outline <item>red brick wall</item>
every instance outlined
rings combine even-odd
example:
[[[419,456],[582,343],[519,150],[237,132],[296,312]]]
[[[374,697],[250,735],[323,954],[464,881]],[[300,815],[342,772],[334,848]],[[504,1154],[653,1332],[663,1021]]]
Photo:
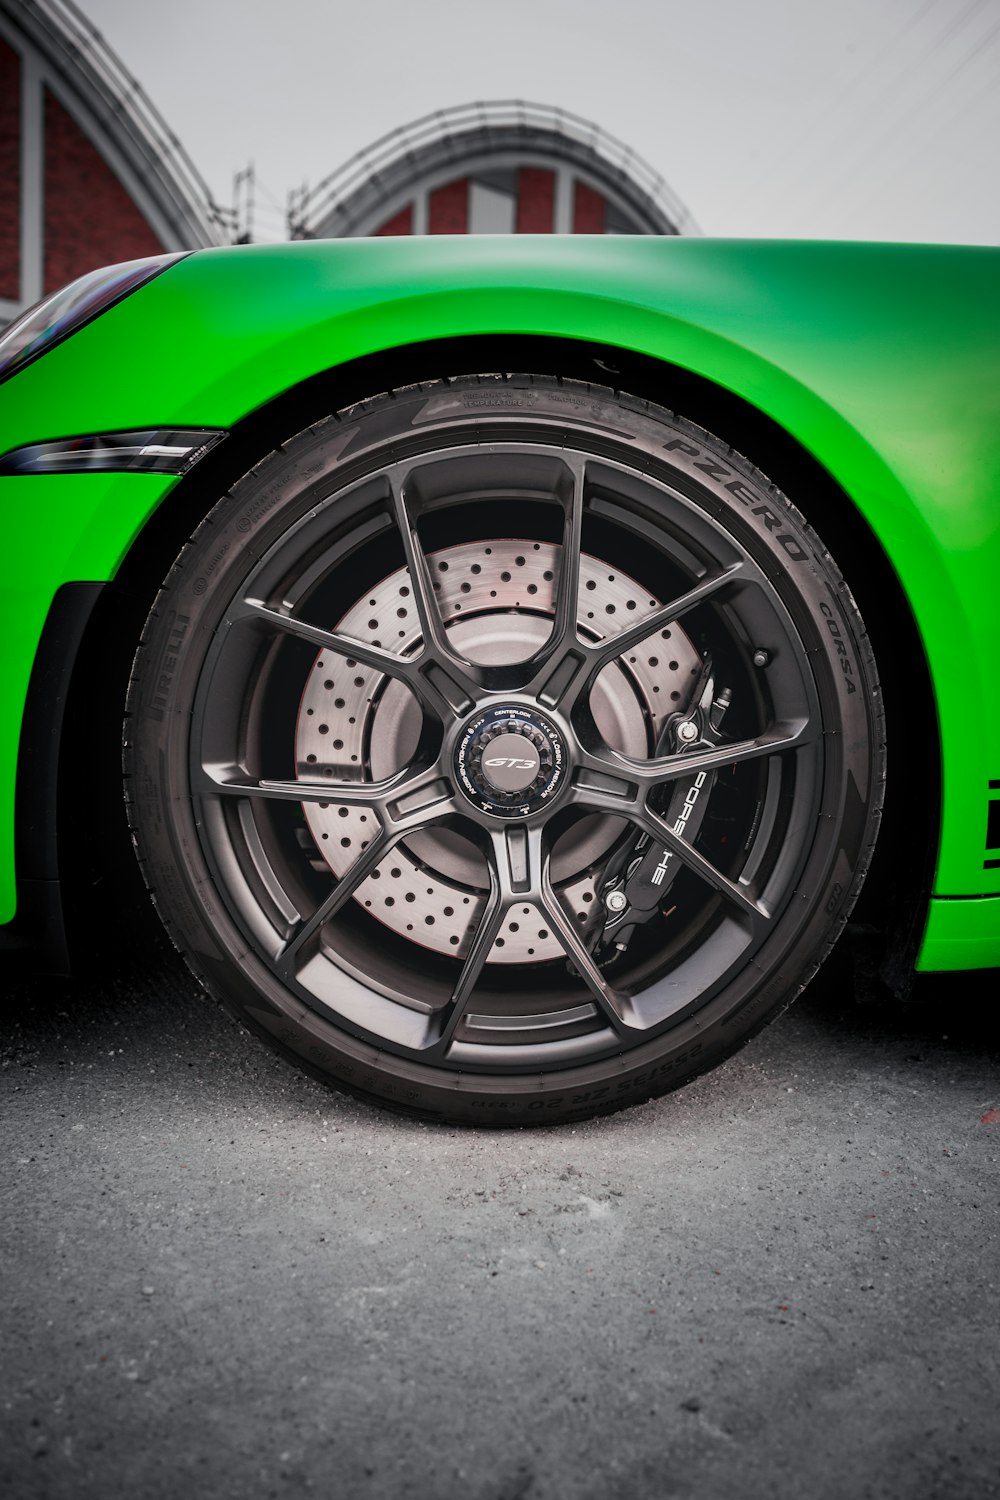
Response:
[[[605,233],[605,200],[600,194],[583,182],[577,180],[575,184],[573,214],[573,233]]]
[[[516,233],[552,233],[554,225],[554,201],[555,175],[552,170],[526,167],[519,170]]]
[[[44,288],[47,293],[89,270],[110,263],[160,253],[164,248],[133,201],[102,157],[51,93],[45,90],[44,197]]]
[[[0,39],[0,297],[19,300],[20,296],[20,57]]]
[[[428,216],[428,233],[433,234],[463,234],[468,232],[468,178],[462,178],[435,190],[430,194]]]
[[[408,205],[386,222],[374,232],[376,236],[392,236],[411,235],[413,231],[413,205]]]

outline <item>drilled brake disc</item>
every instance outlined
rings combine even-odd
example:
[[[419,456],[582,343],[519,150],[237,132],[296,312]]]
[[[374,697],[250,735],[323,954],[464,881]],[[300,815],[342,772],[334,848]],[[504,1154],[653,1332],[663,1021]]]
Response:
[[[454,651],[472,663],[497,664],[527,660],[537,653],[550,635],[559,567],[558,545],[500,538],[446,548],[429,555],[438,605]],[[409,762],[416,746],[422,715],[407,687],[377,671],[320,652],[300,701],[295,747],[298,775],[312,779],[324,773],[339,781],[382,779]],[[354,898],[385,926],[428,949],[462,958],[481,920],[489,885],[486,862],[476,846],[449,829],[416,833],[392,850],[358,889]],[[676,623],[603,670],[592,688],[590,709],[607,744],[634,757],[650,756],[665,715],[684,708],[701,671],[701,659],[689,639]],[[335,626],[340,634],[405,655],[419,647],[420,634],[406,570],[398,569],[358,599]],[[582,555],[577,627],[583,639],[602,640],[649,614],[661,604],[629,577],[587,554]],[[552,876],[561,901],[581,926],[587,919],[599,867],[623,826],[613,818],[593,816],[573,826],[552,851]],[[340,878],[379,829],[373,811],[330,803],[303,803],[303,812],[320,860]],[[490,954],[493,962],[522,963],[565,957],[563,947],[541,924],[533,906],[513,909]]]

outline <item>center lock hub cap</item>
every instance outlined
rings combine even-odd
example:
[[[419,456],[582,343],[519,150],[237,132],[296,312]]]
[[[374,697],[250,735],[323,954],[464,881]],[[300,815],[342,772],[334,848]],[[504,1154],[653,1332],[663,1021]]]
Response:
[[[474,715],[460,738],[456,751],[456,770],[460,786],[478,808],[499,817],[528,817],[548,804],[562,784],[565,771],[565,744],[559,729],[537,710],[515,705],[502,705]]]

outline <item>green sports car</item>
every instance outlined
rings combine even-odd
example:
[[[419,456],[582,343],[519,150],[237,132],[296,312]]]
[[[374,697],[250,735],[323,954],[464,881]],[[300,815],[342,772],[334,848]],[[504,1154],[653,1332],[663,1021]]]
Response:
[[[215,250],[130,263],[90,274],[31,311],[0,340],[0,493],[5,535],[0,743],[0,921],[6,947],[33,945],[59,970],[75,933],[123,920],[129,831],[160,918],[202,983],[288,1057],[346,1089],[424,1116],[509,1125],[587,1116],[662,1093],[731,1053],[802,990],[851,918],[897,989],[912,972],[1000,966],[1000,324],[1000,252],[944,247],[518,236],[333,241]]]

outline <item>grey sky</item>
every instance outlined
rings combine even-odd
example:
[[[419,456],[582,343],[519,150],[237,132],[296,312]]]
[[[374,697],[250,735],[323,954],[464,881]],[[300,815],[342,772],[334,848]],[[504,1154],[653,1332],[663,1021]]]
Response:
[[[812,236],[1000,243],[1000,0],[631,0],[477,0],[175,0],[168,6],[146,0],[78,0],[160,109],[222,202],[230,202],[233,172],[253,159],[261,185],[257,202],[261,237],[280,238],[286,191],[305,180],[314,185],[356,151],[392,128],[437,108],[477,99],[524,98],[577,111],[629,143],[656,168],[708,234]]]

